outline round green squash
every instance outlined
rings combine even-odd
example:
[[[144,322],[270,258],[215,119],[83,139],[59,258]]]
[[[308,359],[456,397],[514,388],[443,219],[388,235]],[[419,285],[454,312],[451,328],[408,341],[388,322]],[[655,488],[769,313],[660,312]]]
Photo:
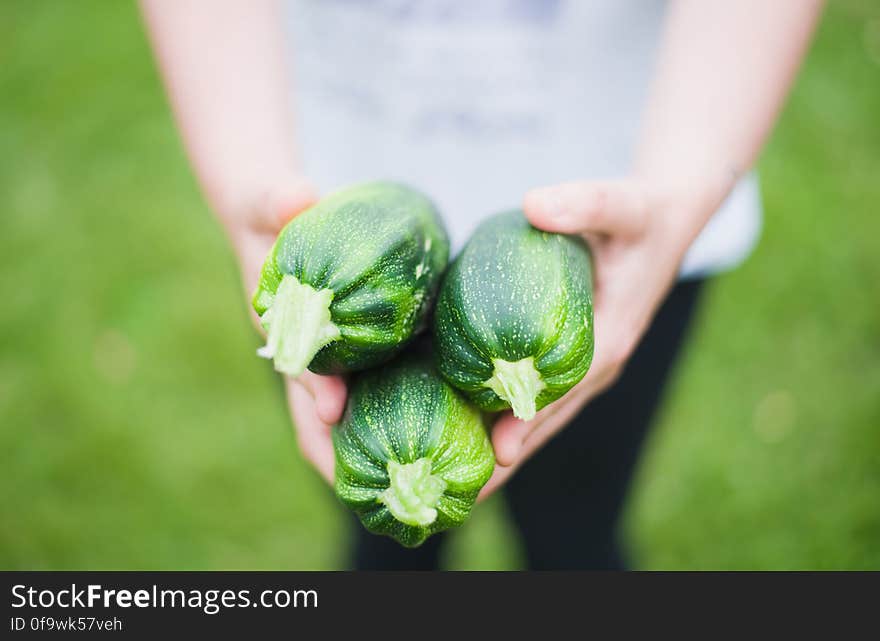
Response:
[[[407,340],[424,327],[427,313],[448,260],[449,241],[436,209],[428,198],[407,186],[387,182],[376,182],[353,186],[329,195],[288,223],[281,232],[263,266],[253,305],[267,331],[267,344],[257,353],[273,360],[277,370],[296,377],[307,368],[318,374],[344,373],[372,367],[390,358]]]
[[[466,520],[480,490],[492,475],[495,459],[481,414],[440,377],[427,358],[406,357],[385,367],[357,375],[351,390],[345,416],[339,426],[332,429],[336,459],[335,490],[339,499],[359,516],[366,529],[373,533],[391,536],[406,547],[417,547],[430,535],[460,524]]]
[[[584,377],[592,360],[593,343],[592,282],[590,256],[586,245],[580,238],[544,232],[531,226],[521,211],[510,211],[492,217],[480,225],[450,268],[440,288],[434,322],[434,334],[438,369],[446,379],[483,410],[496,411],[512,408],[518,418],[529,421],[538,410],[562,396]]]

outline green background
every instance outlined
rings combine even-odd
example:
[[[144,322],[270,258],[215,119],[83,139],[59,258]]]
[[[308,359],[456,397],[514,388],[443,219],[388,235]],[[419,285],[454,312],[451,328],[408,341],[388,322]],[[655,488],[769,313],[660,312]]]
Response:
[[[0,565],[4,569],[307,569],[344,567],[349,518],[297,452],[278,378],[254,353],[259,341],[249,323],[235,265],[224,237],[201,198],[186,163],[133,4],[116,2],[4,2],[0,6],[0,373]],[[746,265],[714,282],[644,458],[624,523],[640,568],[880,568],[880,66],[880,4],[840,0],[831,4],[788,106],[760,164],[767,218],[762,243]],[[446,565],[457,568],[514,568],[521,564],[521,550],[499,501],[489,501],[455,536]]]

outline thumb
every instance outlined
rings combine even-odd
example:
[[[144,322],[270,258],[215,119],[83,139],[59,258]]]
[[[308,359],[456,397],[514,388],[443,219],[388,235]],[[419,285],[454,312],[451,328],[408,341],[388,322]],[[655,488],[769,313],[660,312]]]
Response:
[[[253,219],[255,228],[260,231],[276,233],[288,222],[300,213],[317,202],[318,194],[316,187],[309,181],[303,178],[295,178],[268,190],[259,198],[256,204],[256,211]]]
[[[325,424],[317,414],[315,404],[308,391],[295,380],[287,379],[288,401],[294,425],[297,442],[304,457],[312,463],[320,473],[331,485],[334,483],[335,457],[329,425]]]
[[[612,181],[578,181],[530,190],[525,196],[523,206],[525,214],[532,225],[545,231],[572,234],[594,233],[630,236],[637,235],[644,227],[648,214],[642,189],[631,180]]]
[[[496,458],[499,465],[504,467],[512,465],[517,461],[526,438],[531,430],[529,423],[522,421],[508,412],[496,421],[492,429],[491,439]]]
[[[347,396],[347,389],[344,380],[338,376],[324,376],[305,371],[297,380],[313,398],[317,415],[324,422],[331,425],[338,423],[343,413]]]

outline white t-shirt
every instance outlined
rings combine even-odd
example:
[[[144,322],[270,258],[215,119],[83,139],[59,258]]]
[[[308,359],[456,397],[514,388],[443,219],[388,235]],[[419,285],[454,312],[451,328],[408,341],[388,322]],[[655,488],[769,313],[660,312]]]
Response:
[[[665,2],[657,0],[291,0],[286,20],[289,29],[299,142],[307,174],[323,192],[351,183],[382,178],[404,181],[428,194],[440,207],[456,252],[481,220],[494,213],[519,206],[527,189],[576,179],[624,176],[628,173],[660,35]],[[694,243],[682,266],[683,277],[712,273],[737,265],[752,249],[760,231],[760,201],[755,177],[746,175]]]

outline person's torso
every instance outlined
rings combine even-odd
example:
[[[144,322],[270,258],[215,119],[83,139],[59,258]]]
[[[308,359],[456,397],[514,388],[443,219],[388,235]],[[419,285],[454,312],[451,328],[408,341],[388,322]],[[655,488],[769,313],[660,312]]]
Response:
[[[307,174],[323,190],[377,178],[400,180],[421,189],[436,201],[447,223],[454,249],[460,247],[483,217],[518,206],[529,188],[583,178],[624,176],[629,169],[660,36],[665,2],[661,0],[291,0],[287,19],[292,43],[294,101],[298,118],[298,139]],[[737,262],[749,251],[758,231],[759,209],[756,186],[752,178],[742,183],[695,244],[684,265],[684,273],[712,271]]]

